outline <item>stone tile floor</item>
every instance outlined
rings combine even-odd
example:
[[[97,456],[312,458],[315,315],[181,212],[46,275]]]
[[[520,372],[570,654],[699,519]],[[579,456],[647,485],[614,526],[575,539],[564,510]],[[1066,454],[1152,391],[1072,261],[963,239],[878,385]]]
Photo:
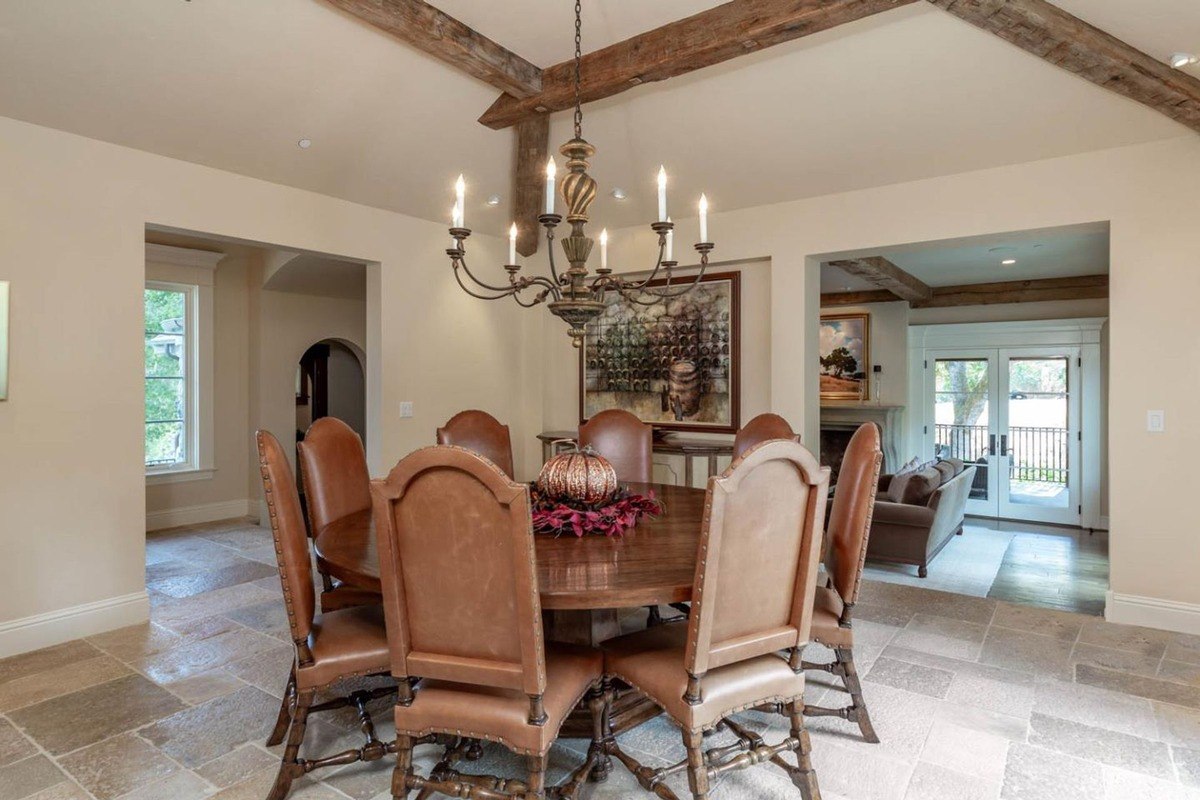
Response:
[[[1200,638],[1116,625],[1092,617],[888,583],[867,582],[858,609],[858,656],[869,707],[883,743],[868,746],[847,723],[832,719],[811,719],[815,766],[826,798],[847,800],[1108,799],[1200,800]],[[268,531],[243,521],[153,535],[147,543],[147,580],[152,600],[152,622],[0,661],[0,800],[197,800],[262,800],[274,779],[279,750],[264,748],[292,656]],[[379,762],[317,773],[293,789],[296,800],[386,800],[391,764]],[[712,798],[794,798],[800,796],[774,767],[758,767],[723,777]],[[646,763],[660,764],[683,757],[679,737],[663,718],[622,736],[622,746]],[[340,711],[311,723],[309,753],[330,753],[358,743],[353,720]],[[645,797],[619,766],[607,783],[585,789],[585,798]],[[587,743],[569,739],[554,751],[555,779],[576,764]],[[812,673],[809,703],[840,703],[821,673]],[[489,746],[478,770],[503,770],[515,764],[502,750]],[[749,713],[749,723],[771,736],[784,735],[783,719]],[[386,698],[375,708],[382,736],[391,736]],[[424,747],[417,765],[428,770],[435,751]],[[687,797],[682,778],[675,790]]]

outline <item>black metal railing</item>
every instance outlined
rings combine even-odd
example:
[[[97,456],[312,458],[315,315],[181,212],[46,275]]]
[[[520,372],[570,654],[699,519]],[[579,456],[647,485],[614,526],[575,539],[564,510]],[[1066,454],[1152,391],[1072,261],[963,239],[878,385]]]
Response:
[[[940,455],[951,456],[969,462],[977,462],[979,458],[990,453],[993,445],[997,448],[996,453],[1006,444],[1009,458],[1009,480],[1062,484],[1067,484],[1069,432],[1065,429],[1053,427],[1011,427],[998,444],[991,441],[987,426],[937,424],[935,428],[935,450]]]

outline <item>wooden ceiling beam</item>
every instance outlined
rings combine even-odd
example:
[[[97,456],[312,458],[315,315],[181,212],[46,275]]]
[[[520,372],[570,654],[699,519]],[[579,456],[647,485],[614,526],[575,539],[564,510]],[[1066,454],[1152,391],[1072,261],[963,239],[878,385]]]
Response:
[[[1173,68],[1044,0],[929,0],[932,4],[1053,64],[1114,92],[1147,106],[1200,133],[1200,80]]]
[[[609,97],[644,83],[664,80],[908,4],[917,0],[734,0],[582,56],[581,98],[586,103]],[[480,118],[481,123],[495,129],[507,128],[526,116],[568,109],[574,104],[574,61],[568,61],[546,68],[542,73],[542,92],[523,98],[509,93],[500,96]]]
[[[539,94],[543,90],[542,69],[422,0],[325,0],[330,4],[415,47],[517,98],[525,98]]]
[[[869,282],[879,289],[884,290],[900,298],[914,303],[927,300],[933,296],[933,290],[928,285],[880,255],[863,258],[826,262],[831,266]]]
[[[932,296],[925,300],[911,303],[913,308],[931,308],[1088,299],[1103,299],[1109,297],[1109,280],[1106,274],[948,286],[932,288]],[[825,293],[821,295],[821,307],[829,307],[895,301],[901,299],[887,291]]]
[[[513,179],[514,219],[518,229],[516,249],[524,257],[537,253],[541,230],[538,219],[543,207],[545,182],[544,171],[548,156],[549,134],[549,115],[539,115],[522,120],[515,126],[516,154]]]

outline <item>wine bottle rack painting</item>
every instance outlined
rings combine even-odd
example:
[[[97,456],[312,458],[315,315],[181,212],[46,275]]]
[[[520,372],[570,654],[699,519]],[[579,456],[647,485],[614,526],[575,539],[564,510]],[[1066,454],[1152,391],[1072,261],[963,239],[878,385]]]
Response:
[[[738,425],[740,302],[738,272],[706,276],[693,290],[679,297],[642,305],[610,293],[605,312],[589,325],[581,355],[581,420],[585,420],[609,408],[621,408],[660,428],[678,430],[735,431]]]

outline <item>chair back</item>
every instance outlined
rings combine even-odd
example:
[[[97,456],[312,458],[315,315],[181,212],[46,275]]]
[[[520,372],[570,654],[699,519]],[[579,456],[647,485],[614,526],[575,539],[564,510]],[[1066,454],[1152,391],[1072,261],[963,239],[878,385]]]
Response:
[[[720,476],[710,478],[697,564],[685,667],[692,676],[701,676],[711,669],[782,650],[801,647],[809,638],[830,472],[804,447],[793,441],[768,441],[749,451]]]
[[[609,409],[596,414],[579,427],[579,447],[590,446],[612,464],[619,481],[631,483],[652,483],[652,446],[653,430],[651,426],[640,421],[633,413],[620,409]]]
[[[386,478],[371,482],[384,604],[393,674],[401,679],[413,676],[522,691],[534,698],[545,690],[545,660],[528,487],[512,481],[493,464],[475,453],[460,447],[436,446],[418,450],[401,460]]]
[[[499,422],[495,417],[481,410],[468,410],[460,412],[447,421],[443,427],[437,429],[437,444],[462,447],[482,455],[497,465],[511,479],[514,474],[512,449],[509,427]]]
[[[738,431],[735,437],[733,448],[733,458],[737,459],[754,446],[768,440],[779,439],[788,439],[799,442],[799,437],[784,418],[774,413],[763,413],[755,417]]]
[[[827,567],[833,586],[846,605],[856,603],[861,582],[882,459],[880,430],[877,424],[868,422],[862,425],[853,435],[845,451],[834,493],[827,530],[828,548]]]
[[[363,443],[357,433],[344,422],[334,417],[324,417],[315,421],[306,432],[304,440],[298,444],[299,462],[305,493],[311,535],[315,536],[320,529],[339,519],[371,508],[370,479]]]
[[[264,497],[267,506],[277,558],[284,599],[293,642],[306,648],[316,607],[308,537],[294,477],[283,448],[277,439],[268,431],[258,430],[256,435]]]

